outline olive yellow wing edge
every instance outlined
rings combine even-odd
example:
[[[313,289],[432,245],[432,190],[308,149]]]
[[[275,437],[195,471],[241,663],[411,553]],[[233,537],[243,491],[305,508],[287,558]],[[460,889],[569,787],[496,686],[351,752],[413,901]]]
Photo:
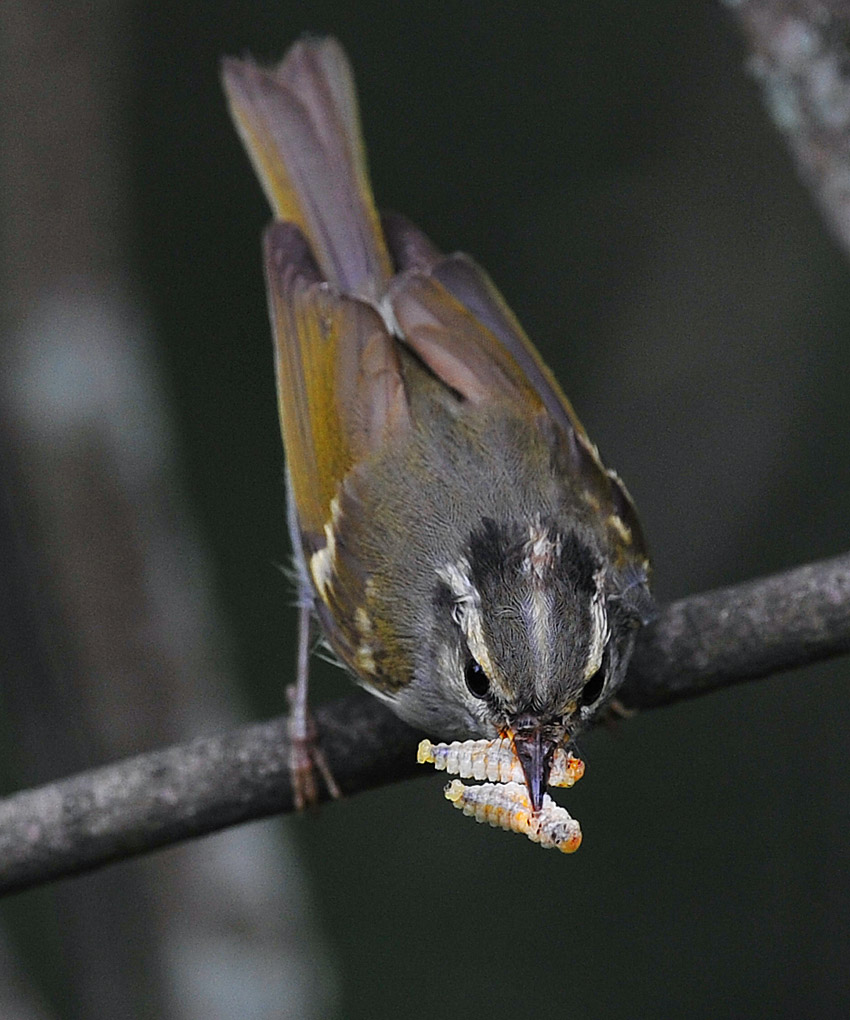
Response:
[[[279,411],[292,495],[300,529],[318,538],[332,515],[331,504],[348,472],[409,424],[407,401],[395,346],[380,315],[367,302],[342,294],[320,278],[303,235],[293,224],[273,223],[264,238],[265,265],[270,317],[274,341]]]

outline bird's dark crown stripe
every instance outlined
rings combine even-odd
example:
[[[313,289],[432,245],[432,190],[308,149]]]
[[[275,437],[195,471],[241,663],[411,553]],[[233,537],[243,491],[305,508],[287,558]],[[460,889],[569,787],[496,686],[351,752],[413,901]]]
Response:
[[[479,529],[471,534],[468,545],[471,580],[479,590],[522,571],[528,557],[529,526],[514,522],[498,522],[491,518],[484,518]],[[596,572],[599,568],[597,557],[575,532],[560,533],[554,523],[543,521],[539,531],[548,538],[553,549],[557,549],[557,561],[552,563],[554,574],[569,578],[577,590],[593,597],[597,590]]]

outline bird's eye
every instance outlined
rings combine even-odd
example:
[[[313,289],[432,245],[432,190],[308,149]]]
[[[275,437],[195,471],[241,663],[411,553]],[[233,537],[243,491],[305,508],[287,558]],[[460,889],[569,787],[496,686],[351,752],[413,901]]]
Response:
[[[601,694],[603,689],[605,677],[605,672],[604,668],[600,668],[588,681],[584,686],[579,699],[580,707],[588,707],[595,703]]]
[[[474,658],[470,658],[465,665],[464,674],[466,684],[471,694],[477,698],[483,698],[487,696],[490,688],[490,681],[481,665]]]

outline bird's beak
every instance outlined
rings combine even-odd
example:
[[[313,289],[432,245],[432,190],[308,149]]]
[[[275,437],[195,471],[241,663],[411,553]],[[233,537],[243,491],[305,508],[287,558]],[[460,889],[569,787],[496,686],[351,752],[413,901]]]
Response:
[[[514,743],[514,747],[523,771],[533,811],[538,812],[542,806],[543,796],[547,789],[551,759],[557,745],[556,741],[545,735],[542,727],[538,726],[531,728],[511,729],[511,735]]]

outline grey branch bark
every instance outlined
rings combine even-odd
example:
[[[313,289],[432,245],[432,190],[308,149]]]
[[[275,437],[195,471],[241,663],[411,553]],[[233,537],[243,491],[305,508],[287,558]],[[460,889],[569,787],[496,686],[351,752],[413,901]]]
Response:
[[[656,622],[641,634],[620,699],[627,707],[646,709],[701,695],[716,690],[850,652],[850,553],[807,565],[786,572],[679,600],[664,608]]]
[[[10,797],[0,803],[0,893],[19,890],[246,821],[293,810],[288,764],[286,718],[278,719],[138,756]],[[647,709],[850,652],[850,553],[760,580],[683,599],[662,609],[656,621],[642,632],[621,698],[628,707]],[[365,694],[357,694],[318,709],[317,722],[322,746],[344,795],[416,775],[415,748],[420,735],[393,716],[383,704]]]

